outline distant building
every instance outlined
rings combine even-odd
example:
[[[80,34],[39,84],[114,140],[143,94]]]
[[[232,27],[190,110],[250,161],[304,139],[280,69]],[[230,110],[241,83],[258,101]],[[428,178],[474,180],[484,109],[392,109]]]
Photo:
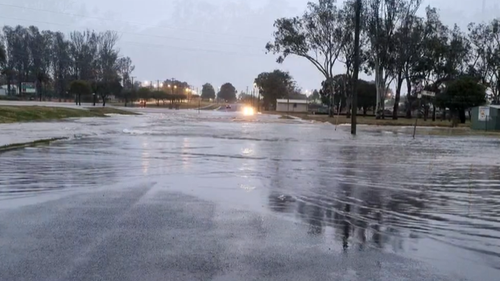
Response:
[[[472,108],[471,113],[471,128],[475,130],[496,131],[500,131],[500,105],[487,105],[485,106],[481,106]]]
[[[288,112],[307,113],[308,111],[308,101],[306,100],[290,99],[277,99],[276,110],[276,111],[281,112]]]

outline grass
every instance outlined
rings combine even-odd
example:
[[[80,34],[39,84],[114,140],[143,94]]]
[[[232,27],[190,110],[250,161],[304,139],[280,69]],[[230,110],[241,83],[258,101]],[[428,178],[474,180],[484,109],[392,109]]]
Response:
[[[140,115],[140,114],[133,112],[125,110],[115,108],[107,107],[89,107],[88,110],[93,113],[102,115],[109,114],[131,115]]]
[[[54,138],[38,140],[30,142],[22,143],[10,144],[8,145],[0,146],[0,153],[23,148],[28,147],[32,147],[42,145],[46,145],[54,141],[66,139],[68,139],[63,137],[61,138]]]
[[[384,119],[377,119],[374,117],[369,117],[357,116],[357,123],[363,125],[386,126],[413,126],[415,123],[415,119],[400,118],[397,120],[393,120],[392,117],[387,117]],[[331,123],[335,125],[340,124],[350,124],[352,120],[344,115],[332,117],[328,117],[327,115],[312,115],[297,113],[293,113],[288,115],[296,116],[305,120],[312,120],[320,122],[327,122]],[[419,126],[440,127],[451,127],[452,123],[449,121],[443,121],[439,120],[433,121],[429,119],[425,121],[419,117],[417,125]],[[456,124],[460,127],[470,127],[470,122],[466,122],[465,124]]]
[[[203,108],[208,107],[208,108],[212,107],[216,107],[220,106],[213,103],[214,102],[203,101],[199,102],[194,100],[193,101],[178,103],[174,103],[173,106],[174,109],[177,104],[179,107],[179,109],[196,109],[199,107]],[[170,101],[164,101],[166,102],[160,101],[158,105],[157,101],[148,101],[146,108],[169,108],[171,105]],[[140,105],[138,102],[134,102],[134,107],[140,107]],[[113,103],[113,105],[123,106],[123,102],[122,104]]]
[[[93,117],[106,117],[106,114],[114,113],[117,114],[136,114],[131,112],[113,108],[90,108],[90,110],[59,107],[31,106],[0,106],[0,123],[28,122],[35,121],[47,121],[68,118]]]

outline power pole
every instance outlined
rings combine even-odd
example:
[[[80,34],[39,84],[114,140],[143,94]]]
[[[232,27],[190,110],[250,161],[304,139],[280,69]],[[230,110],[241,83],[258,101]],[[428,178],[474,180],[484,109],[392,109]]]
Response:
[[[251,96],[251,100],[249,101],[251,101],[251,105],[253,105],[253,101],[252,98],[253,100],[253,95],[254,89],[252,88]],[[249,88],[247,85],[246,92],[247,97],[248,97],[249,89]]]
[[[355,23],[355,28],[354,51],[354,66],[352,88],[352,103],[351,126],[351,134],[356,135],[357,100],[357,89],[359,69],[360,60],[359,56],[360,46],[360,21],[362,0],[356,0]]]
[[[260,91],[257,87],[258,96],[257,105],[257,112],[260,112]]]
[[[198,96],[198,102],[199,100],[198,105],[198,113],[200,113],[201,103],[201,94],[199,94],[198,89],[198,87],[196,87],[196,92]]]

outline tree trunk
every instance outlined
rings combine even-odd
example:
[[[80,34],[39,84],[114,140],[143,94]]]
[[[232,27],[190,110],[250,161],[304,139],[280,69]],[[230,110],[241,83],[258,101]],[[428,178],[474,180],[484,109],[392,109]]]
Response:
[[[363,108],[363,116],[366,116],[367,112],[367,108],[365,105]]]
[[[462,109],[460,110],[459,111],[459,119],[461,124],[464,124],[466,122],[466,118],[465,111],[466,110]]]
[[[39,97],[39,101],[42,101],[42,83],[41,81],[37,79],[36,82],[35,88],[37,92]]]
[[[385,95],[384,90],[382,84],[383,69],[380,65],[378,59],[376,59],[375,64],[375,81],[377,94],[376,105],[376,119],[380,119],[382,114],[384,110],[383,99],[383,95]]]
[[[7,91],[8,91],[7,95],[10,96],[11,96],[11,79],[9,78],[7,78]]]
[[[352,99],[348,98],[346,100],[346,118],[350,118],[351,116],[351,100]]]
[[[436,121],[436,107],[437,106],[433,105],[432,120],[432,121]]]
[[[400,98],[402,83],[403,83],[402,72],[398,73],[397,81],[397,85],[396,92],[395,101],[393,109],[393,119],[396,120],[398,119],[399,107]]]
[[[408,74],[406,79],[407,91],[407,95],[406,100],[407,98],[406,106],[407,104],[406,111],[406,118],[411,119],[412,117],[412,107],[411,96],[411,92],[412,88],[411,81],[408,77],[410,76]]]

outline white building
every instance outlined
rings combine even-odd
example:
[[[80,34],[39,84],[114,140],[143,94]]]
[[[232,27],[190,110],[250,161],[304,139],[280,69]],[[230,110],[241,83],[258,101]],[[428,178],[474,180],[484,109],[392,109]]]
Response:
[[[294,112],[307,113],[308,111],[308,102],[307,100],[287,99],[277,99],[276,110],[276,111],[281,112]]]

